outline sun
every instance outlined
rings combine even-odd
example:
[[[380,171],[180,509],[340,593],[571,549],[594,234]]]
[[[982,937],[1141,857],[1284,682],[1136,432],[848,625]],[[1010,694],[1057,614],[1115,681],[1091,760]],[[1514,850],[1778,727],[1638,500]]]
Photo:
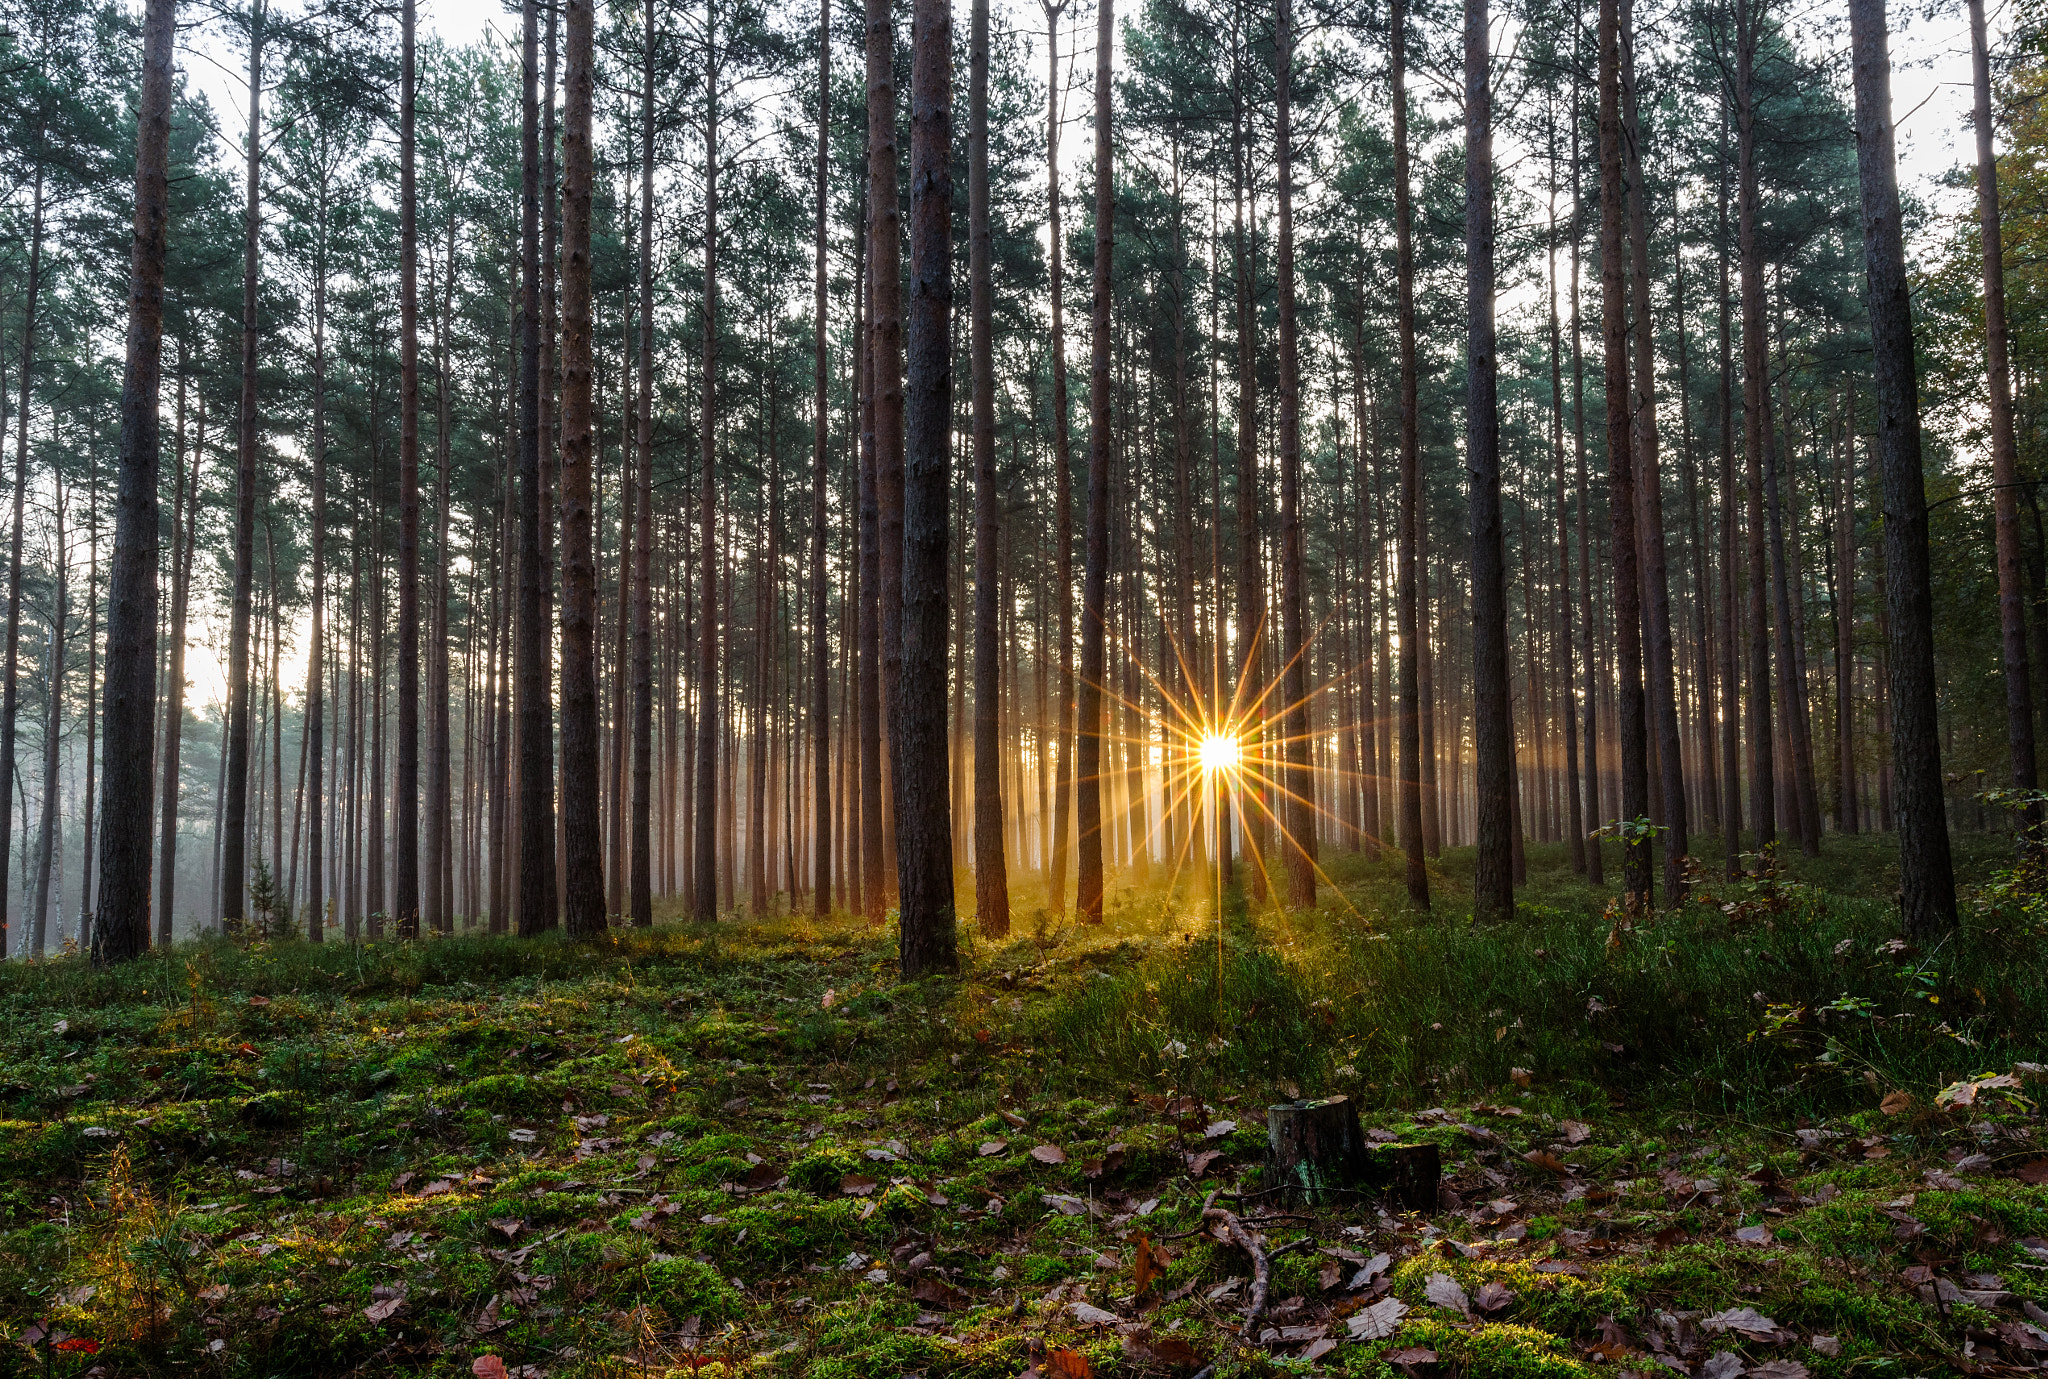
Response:
[[[1233,770],[1240,764],[1241,756],[1240,740],[1238,736],[1210,731],[1203,734],[1199,741],[1198,754],[1201,768],[1206,774]]]

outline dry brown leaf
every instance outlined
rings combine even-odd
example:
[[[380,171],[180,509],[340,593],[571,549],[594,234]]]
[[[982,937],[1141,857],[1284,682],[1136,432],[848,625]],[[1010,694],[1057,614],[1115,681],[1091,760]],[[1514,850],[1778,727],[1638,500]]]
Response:
[[[1568,1165],[1549,1151],[1540,1149],[1528,1152],[1522,1156],[1527,1162],[1548,1172],[1560,1175],[1568,1174],[1571,1170]]]
[[[877,1180],[855,1174],[848,1174],[843,1177],[840,1184],[840,1189],[843,1195],[870,1196],[877,1187]]]
[[[1893,1090],[1881,1100],[1879,1109],[1886,1115],[1898,1115],[1910,1111],[1914,1104],[1914,1097],[1904,1090]]]
[[[1064,1348],[1055,1348],[1050,1352],[1042,1371],[1046,1379],[1093,1379],[1094,1372],[1088,1358],[1080,1352]]]
[[[476,1358],[472,1363],[472,1374],[478,1379],[507,1379],[507,1369],[502,1359],[495,1355],[484,1355]]]
[[[1425,1285],[1425,1298],[1429,1303],[1470,1315],[1470,1301],[1463,1287],[1451,1276],[1439,1272],[1430,1274]]]
[[[989,1140],[981,1143],[978,1147],[978,1154],[983,1157],[989,1157],[998,1156],[1006,1152],[1008,1147],[1006,1142],[998,1140]]]
[[[1143,1233],[1135,1235],[1133,1264],[1134,1290],[1137,1295],[1144,1295],[1152,1281],[1164,1273],[1158,1257],[1154,1252],[1150,1241]]]
[[[2035,1159],[2022,1164],[2015,1170],[2014,1176],[2023,1182],[2034,1185],[2048,1184],[2048,1159]]]
[[[1500,1311],[1515,1299],[1516,1294],[1497,1280],[1488,1280],[1471,1299],[1472,1306],[1481,1312],[1490,1313]]]
[[[945,1310],[958,1310],[971,1304],[971,1298],[964,1291],[934,1275],[926,1274],[918,1278],[911,1290],[911,1297],[923,1303]]]
[[[1513,1066],[1510,1070],[1510,1078],[1517,1086],[1526,1089],[1531,1086],[1533,1078],[1533,1070]]]
[[[1058,1146],[1050,1144],[1040,1144],[1032,1148],[1029,1152],[1030,1157],[1041,1163],[1049,1165],[1058,1165],[1066,1162],[1066,1155]]]
[[[1351,1315],[1346,1322],[1351,1339],[1367,1341],[1384,1339],[1393,1335],[1409,1310],[1406,1304],[1397,1298],[1388,1297]]]
[[[1559,1123],[1567,1143],[1575,1145],[1585,1142],[1593,1133],[1591,1127],[1580,1121],[1568,1119]]]

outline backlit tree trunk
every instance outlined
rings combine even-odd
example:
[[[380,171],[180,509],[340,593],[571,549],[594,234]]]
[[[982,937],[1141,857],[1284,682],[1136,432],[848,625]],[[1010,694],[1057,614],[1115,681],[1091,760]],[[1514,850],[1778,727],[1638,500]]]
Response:
[[[1008,936],[1009,904],[1004,832],[1000,722],[1001,688],[999,579],[1000,511],[995,469],[994,373],[992,351],[992,273],[990,252],[988,138],[989,64],[989,0],[973,0],[971,15],[969,143],[970,317],[976,546],[975,557],[973,770],[974,774],[974,861],[978,929],[991,939]]]
[[[1077,910],[1084,924],[1102,922],[1104,882],[1101,791],[1104,756],[1107,588],[1109,558],[1111,322],[1114,187],[1113,172],[1111,59],[1114,0],[1098,0],[1095,100],[1095,255],[1093,285],[1090,396],[1090,456],[1076,760]]]
[[[1420,479],[1412,217],[1406,95],[1406,0],[1393,0],[1389,47],[1394,156],[1394,197],[1397,253],[1397,321],[1399,362],[1400,474],[1396,592],[1399,651],[1399,769],[1400,833],[1406,859],[1406,884],[1410,904],[1426,911],[1430,906],[1422,812],[1420,656],[1421,635],[1418,590],[1418,554]]]
[[[101,724],[107,758],[102,766],[98,912],[92,928],[92,954],[98,964],[121,962],[142,954],[150,945],[150,811],[144,804],[150,789],[157,614],[159,401],[168,208],[168,163],[176,0],[150,0],[143,15],[142,69],[139,94],[127,333],[120,411],[115,543],[109,574],[106,663]],[[174,674],[182,675],[181,648],[173,648]],[[172,793],[166,826],[174,828],[176,803]],[[5,953],[4,911],[0,911],[0,955]],[[170,906],[167,886],[162,921],[167,930]],[[176,749],[169,750],[169,771],[176,770]],[[12,787],[0,774],[0,790]]]

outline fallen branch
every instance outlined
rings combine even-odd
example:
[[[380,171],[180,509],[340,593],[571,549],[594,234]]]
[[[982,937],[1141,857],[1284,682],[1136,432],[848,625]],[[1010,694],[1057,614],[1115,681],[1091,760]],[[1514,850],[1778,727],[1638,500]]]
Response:
[[[1270,1256],[1262,1240],[1244,1225],[1236,1214],[1213,1205],[1215,1197],[1213,1192],[1203,1206],[1202,1216],[1205,1221],[1221,1227],[1223,1237],[1250,1256],[1253,1266],[1253,1281],[1246,1318],[1246,1333],[1254,1335],[1268,1305],[1271,1276]]]

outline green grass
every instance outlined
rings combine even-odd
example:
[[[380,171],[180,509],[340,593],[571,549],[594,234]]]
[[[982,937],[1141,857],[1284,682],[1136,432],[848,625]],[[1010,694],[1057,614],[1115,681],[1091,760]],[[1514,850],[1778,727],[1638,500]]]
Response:
[[[1928,1306],[1900,1271],[1995,1272],[2018,1297],[2048,1302],[2019,1240],[2048,1235],[2048,1192],[2009,1176],[2041,1150],[2032,1103],[1988,1094],[1971,1110],[1936,1110],[1934,1093],[1956,1079],[2047,1058],[2042,938],[2001,911],[1926,953],[1891,946],[1883,839],[1831,839],[1824,857],[1628,926],[1568,871],[1562,848],[1536,848],[1516,923],[1475,928],[1463,904],[1470,854],[1436,864],[1437,914],[1405,914],[1393,862],[1326,858],[1341,884],[1318,910],[1286,914],[1227,895],[1222,931],[1199,885],[1118,886],[1102,929],[1077,930],[1020,907],[1016,938],[992,945],[962,926],[963,976],[897,984],[892,933],[839,919],[658,926],[591,945],[474,937],[369,946],[191,944],[108,973],[70,959],[0,968],[0,1368],[125,1375],[462,1375],[486,1351],[552,1375],[1015,1376],[1040,1342],[1086,1354],[1098,1375],[1174,1372],[1064,1308],[1079,1297],[1185,1343],[1229,1374],[1394,1374],[1383,1355],[1425,1346],[1458,1375],[1573,1376],[1598,1372],[1587,1349],[1618,1328],[1640,1350],[1658,1313],[1755,1306],[1793,1334],[1784,1346],[1718,1341],[1830,1375],[1934,1372],[1956,1365],[1970,1331],[2021,1315]],[[1269,1101],[1342,1090],[1381,1134],[1436,1142],[1466,1203],[1511,1199],[1525,1237],[1463,1253],[1498,1230],[1463,1210],[1392,1222],[1367,1201],[1265,1225],[1272,1243],[1317,1237],[1276,1264],[1275,1296],[1346,1335],[1321,1249],[1396,1253],[1392,1292],[1412,1309],[1394,1338],[1342,1344],[1313,1364],[1235,1333],[1242,1296],[1206,1297],[1247,1261],[1191,1232],[1210,1189],[1256,1190]],[[1134,1229],[1168,1243],[1163,1305],[1141,1315],[1130,1303]],[[1433,1273],[1515,1295],[1472,1321],[1425,1300]],[[1967,1152],[1991,1160],[1964,1181],[1923,1179]],[[1664,1173],[1713,1180],[1713,1192],[1666,1189]],[[1999,862],[1989,846],[1963,854],[1974,879]],[[1732,1239],[1760,1222],[1776,1233],[1768,1247]],[[1914,1098],[1901,1115],[1877,1107],[1894,1090]],[[1521,1157],[1561,1154],[1565,1178]],[[1802,1155],[1795,1128],[1829,1136]],[[50,1349],[65,1332],[99,1349]],[[1188,1153],[1221,1151],[1194,1177]]]

